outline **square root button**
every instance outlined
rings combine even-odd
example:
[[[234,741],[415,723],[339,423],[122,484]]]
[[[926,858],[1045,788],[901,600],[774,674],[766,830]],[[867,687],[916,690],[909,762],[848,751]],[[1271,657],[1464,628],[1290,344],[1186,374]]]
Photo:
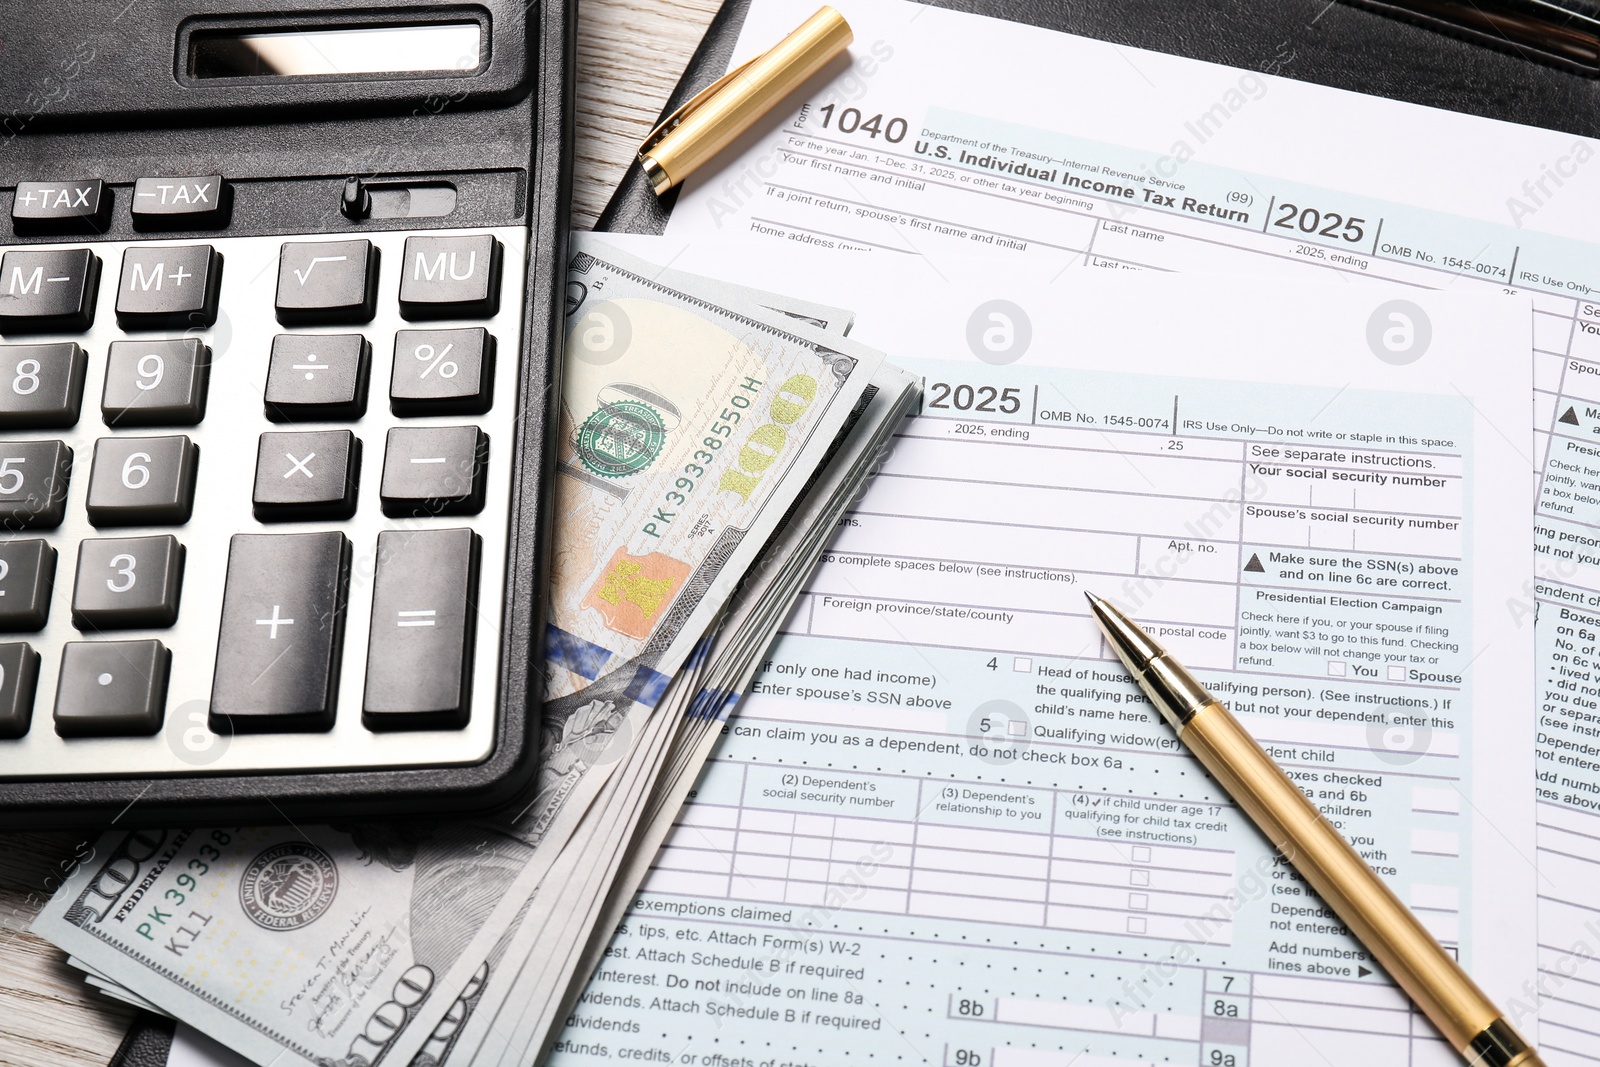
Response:
[[[366,323],[375,315],[379,253],[369,240],[354,240],[341,242],[287,242],[281,246],[275,303],[276,318],[284,324]]]

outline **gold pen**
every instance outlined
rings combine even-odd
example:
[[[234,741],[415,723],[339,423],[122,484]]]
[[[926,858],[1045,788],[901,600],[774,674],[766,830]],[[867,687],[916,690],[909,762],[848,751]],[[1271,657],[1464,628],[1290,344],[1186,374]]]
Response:
[[[1142,690],[1188,748],[1448,1040],[1473,1067],[1544,1067],[1541,1058],[1488,998],[1226,708],[1141,628],[1102,598],[1086,593],[1101,630]]]
[[[744,132],[847,47],[853,38],[850,26],[837,10],[825,5],[774,47],[731,71],[667,116],[647,137],[639,150],[639,160],[657,196],[667,192]]]

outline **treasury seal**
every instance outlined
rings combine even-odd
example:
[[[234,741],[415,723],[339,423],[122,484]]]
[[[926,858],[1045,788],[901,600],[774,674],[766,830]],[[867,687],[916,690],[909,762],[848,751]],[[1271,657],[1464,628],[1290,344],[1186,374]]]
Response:
[[[317,846],[302,842],[289,842],[270,847],[255,857],[242,874],[239,890],[241,906],[248,917],[259,926],[272,931],[294,930],[307,925],[323,915],[331,905],[338,886],[337,868],[329,855]]]
[[[606,477],[619,477],[645,470],[663,451],[667,430],[661,414],[648,404],[635,400],[621,400],[605,404],[588,417],[578,432],[577,453],[584,466],[593,473]]]

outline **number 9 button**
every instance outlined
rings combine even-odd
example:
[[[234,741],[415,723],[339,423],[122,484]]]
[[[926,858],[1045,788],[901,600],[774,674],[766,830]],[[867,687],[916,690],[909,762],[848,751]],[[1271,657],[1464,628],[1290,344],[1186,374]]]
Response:
[[[103,418],[108,426],[195,425],[203,419],[208,382],[209,350],[196,338],[170,340],[113,342],[109,347],[102,403]]]

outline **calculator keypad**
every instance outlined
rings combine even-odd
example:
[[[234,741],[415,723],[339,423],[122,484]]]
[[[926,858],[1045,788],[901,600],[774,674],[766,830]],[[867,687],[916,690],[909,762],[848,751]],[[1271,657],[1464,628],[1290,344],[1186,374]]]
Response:
[[[515,442],[525,231],[505,226],[473,232],[191,238],[0,249],[0,316],[25,309],[0,325],[0,777],[216,773],[479,764],[494,751],[512,470],[494,451]],[[83,301],[36,302],[78,285]],[[173,218],[150,227],[197,229],[201,223]],[[20,300],[6,299],[17,266]]]

